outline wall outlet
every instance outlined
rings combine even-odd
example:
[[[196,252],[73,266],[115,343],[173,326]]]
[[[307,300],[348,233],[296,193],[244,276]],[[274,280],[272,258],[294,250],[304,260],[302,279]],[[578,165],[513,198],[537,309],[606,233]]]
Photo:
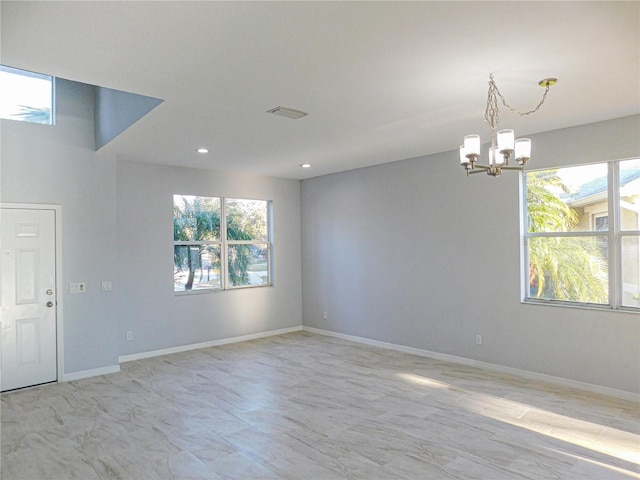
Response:
[[[101,284],[101,290],[104,291],[111,291],[112,289],[112,282],[110,281],[102,281]]]
[[[476,336],[476,343],[477,345],[481,345],[482,343],[482,336],[478,334]]]
[[[69,286],[69,290],[70,294],[72,294],[85,293],[86,289],[85,283],[83,282],[79,282],[81,283],[70,283]]]
[[[127,331],[126,333],[126,337],[127,341],[129,341],[133,340],[133,332],[131,331]]]
[[[323,313],[323,319],[326,320],[328,319],[328,313],[329,312],[325,311]]]

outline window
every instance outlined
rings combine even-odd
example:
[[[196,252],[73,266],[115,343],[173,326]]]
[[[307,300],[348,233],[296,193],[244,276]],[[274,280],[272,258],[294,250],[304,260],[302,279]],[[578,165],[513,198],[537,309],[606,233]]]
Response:
[[[174,291],[179,292],[209,291],[213,290],[271,285],[271,260],[270,201],[260,200],[174,195]]]
[[[269,265],[270,250],[267,220],[268,206],[266,201],[238,199],[225,199],[226,236],[227,256],[228,260],[227,277],[229,286],[257,286],[270,284]]]
[[[525,274],[525,298],[530,301],[606,306],[610,308],[640,308],[640,159],[611,162],[528,172],[524,175],[525,187],[525,253],[528,270]]]
[[[53,124],[53,77],[0,65],[0,118],[43,124]]]

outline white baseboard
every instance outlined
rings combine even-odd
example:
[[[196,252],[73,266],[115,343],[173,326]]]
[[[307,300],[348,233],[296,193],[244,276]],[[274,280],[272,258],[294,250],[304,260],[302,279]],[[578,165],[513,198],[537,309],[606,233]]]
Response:
[[[554,384],[578,389],[640,403],[640,395],[634,393],[602,386],[530,371],[500,365],[426,350],[359,337],[311,327],[303,326],[301,330],[309,332],[343,339],[372,346],[399,351],[443,361],[490,370],[502,373],[506,373],[530,379],[545,381]]]
[[[288,328],[235,337],[192,344],[145,352],[120,356],[118,360],[121,363],[159,356],[199,349],[246,341],[301,331],[301,326]]]
[[[68,373],[63,374],[62,381],[65,382],[83,379],[86,378],[114,373],[118,373],[120,370],[120,365],[115,365],[113,366],[105,367],[94,369]]]
[[[339,338],[354,342],[416,355],[443,361],[505,373],[531,379],[544,381],[554,384],[578,389],[640,403],[640,395],[634,393],[593,384],[501,365],[470,359],[463,357],[420,349],[346,334],[304,326],[297,326],[288,328],[217,340],[134,354],[120,356],[118,360],[120,363],[204,348],[240,342],[301,331]],[[90,377],[120,372],[120,365],[112,366],[64,374],[62,378],[63,382],[78,380]]]

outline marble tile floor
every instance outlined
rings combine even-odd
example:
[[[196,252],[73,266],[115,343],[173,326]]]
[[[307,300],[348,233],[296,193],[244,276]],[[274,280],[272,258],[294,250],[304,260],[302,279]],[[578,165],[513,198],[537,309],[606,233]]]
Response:
[[[124,363],[120,373],[8,393],[1,395],[1,479],[27,479],[245,479],[490,479],[640,479],[640,407],[637,403],[563,387],[304,332]]]

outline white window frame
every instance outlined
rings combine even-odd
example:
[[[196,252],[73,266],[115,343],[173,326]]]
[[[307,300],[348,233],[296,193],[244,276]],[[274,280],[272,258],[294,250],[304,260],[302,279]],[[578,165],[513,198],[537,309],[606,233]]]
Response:
[[[234,197],[223,197],[221,204],[221,214],[224,221],[221,221],[221,238],[223,239],[222,258],[224,258],[224,275],[223,289],[227,290],[249,288],[256,288],[273,286],[272,249],[272,240],[273,236],[272,227],[272,200],[253,199]],[[227,239],[227,215],[226,208],[227,200],[232,198],[238,200],[256,200],[266,202],[266,220],[267,240],[231,240]],[[268,278],[266,283],[259,285],[240,285],[236,286],[230,284],[228,274],[228,263],[229,247],[233,245],[262,245],[267,244],[267,255],[266,253]]]
[[[590,164],[607,164],[608,180],[607,190],[609,225],[609,231],[549,232],[529,232],[528,215],[526,174],[538,171],[576,167],[587,164],[564,165],[556,167],[546,167],[534,170],[528,170],[521,173],[521,236],[522,240],[521,257],[521,299],[522,303],[552,305],[582,308],[592,308],[640,313],[640,307],[622,305],[623,286],[622,281],[622,240],[626,237],[640,237],[640,230],[621,230],[620,213],[620,182],[619,169],[620,163],[629,160],[635,160],[635,157],[616,160],[596,162]],[[534,298],[529,296],[530,267],[529,250],[529,238],[576,238],[585,237],[592,238],[605,237],[608,245],[608,280],[609,304],[600,304],[551,299]],[[595,215],[590,220],[594,226]]]
[[[187,194],[175,194],[175,195],[199,197],[204,198],[216,198],[220,200],[220,240],[190,241],[173,241],[173,246],[198,245],[211,245],[218,246],[220,250],[220,287],[214,288],[200,288],[196,290],[192,290],[176,291],[174,285],[174,294],[179,296],[184,295],[193,295],[240,289],[269,287],[273,285],[273,230],[272,226],[273,212],[273,201],[271,200],[242,198],[238,197],[227,197],[207,196]],[[266,202],[266,216],[267,240],[227,240],[227,221],[226,206],[227,200],[232,198],[239,200],[254,200]],[[266,253],[268,278],[267,283],[256,285],[231,285],[228,275],[228,263],[229,247],[233,245],[263,245],[267,244],[267,255]]]

